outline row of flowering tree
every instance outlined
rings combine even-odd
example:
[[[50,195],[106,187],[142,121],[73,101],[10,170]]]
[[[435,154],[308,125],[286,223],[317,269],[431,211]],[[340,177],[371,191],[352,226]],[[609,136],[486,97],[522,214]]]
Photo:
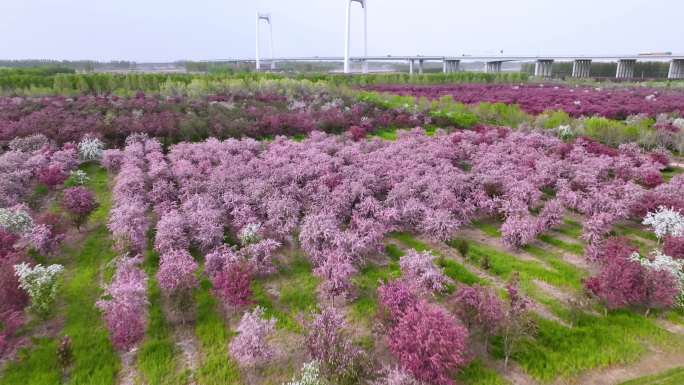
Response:
[[[31,198],[31,192],[41,185],[47,188],[49,194],[56,197],[64,213],[79,227],[86,222],[89,215],[97,205],[91,192],[82,186],[89,180],[86,173],[75,169],[81,162],[95,160],[103,144],[93,137],[84,137],[79,144],[67,143],[60,147],[42,134],[12,139],[7,145],[7,149],[0,156],[0,356],[9,351],[18,341],[13,337],[25,321],[25,308],[29,305],[29,310],[39,317],[50,316],[58,291],[60,278],[64,269],[62,265],[54,264],[45,266],[35,263],[29,256],[29,249],[44,257],[51,257],[56,253],[66,231],[65,222],[61,215],[41,212],[44,202]]]
[[[660,113],[684,112],[684,93],[677,90],[661,90],[644,87],[634,88],[598,88],[582,86],[570,86],[535,84],[522,85],[498,84],[460,84],[456,85],[421,86],[415,85],[381,85],[368,87],[368,89],[395,94],[436,99],[450,95],[454,100],[467,104],[473,104],[482,102],[516,104],[529,113],[540,114],[547,110],[562,110],[573,116],[601,116],[611,118],[623,119],[630,115],[645,114],[654,117]]]
[[[141,341],[146,331],[148,302],[147,293],[147,276],[140,266],[146,246],[146,238],[149,227],[148,212],[149,203],[147,194],[148,186],[146,173],[149,166],[145,157],[147,153],[161,149],[157,142],[149,140],[146,136],[130,136],[123,150],[106,150],[102,155],[102,164],[111,172],[118,172],[114,180],[112,198],[113,202],[109,217],[108,227],[114,239],[114,247],[120,254],[113,279],[106,288],[103,297],[97,302],[97,306],[102,312],[110,333],[110,339],[117,349],[128,350]]]
[[[60,143],[79,140],[86,134],[97,131],[108,144],[122,146],[126,137],[136,133],[144,133],[170,143],[186,140],[206,139],[211,136],[224,138],[245,136],[258,137],[307,134],[315,129],[333,133],[343,132],[352,127],[363,134],[374,129],[393,126],[408,127],[425,123],[425,116],[401,110],[385,110],[366,103],[357,102],[353,98],[334,95],[321,88],[291,85],[269,87],[253,90],[246,87],[235,87],[218,94],[191,98],[183,96],[169,97],[141,94],[128,98],[112,96],[79,96],[72,98],[53,96],[41,98],[0,97],[0,140],[41,134]]]

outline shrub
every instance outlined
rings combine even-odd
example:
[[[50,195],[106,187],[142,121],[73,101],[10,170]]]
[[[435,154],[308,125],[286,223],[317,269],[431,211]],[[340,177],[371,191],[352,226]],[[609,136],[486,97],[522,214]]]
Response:
[[[39,253],[46,256],[52,254],[57,248],[63,237],[61,234],[56,234],[50,226],[42,224],[34,225],[32,231],[25,235],[25,238],[31,246]]]
[[[503,341],[504,365],[506,368],[510,358],[522,340],[534,332],[534,324],[529,315],[530,308],[532,304],[530,300],[520,293],[518,276],[516,272],[507,285],[508,302],[504,314],[501,330]]]
[[[118,149],[111,149],[107,150],[104,150],[100,161],[102,166],[106,169],[111,173],[118,172],[124,160],[124,152]]]
[[[162,254],[178,248],[180,250],[188,248],[190,243],[188,238],[185,218],[176,210],[170,210],[161,216],[157,223],[154,247],[156,251]]]
[[[351,338],[345,330],[346,324],[342,315],[334,308],[326,308],[319,314],[309,326],[309,331],[306,338],[306,346],[312,358],[320,363],[321,372],[326,379],[335,384],[350,384],[357,383],[363,374],[363,353],[351,343]]]
[[[94,211],[97,206],[93,193],[85,187],[73,187],[64,190],[62,198],[62,206],[66,212],[70,215],[78,230],[86,222],[90,214]]]
[[[678,259],[684,259],[684,237],[674,237],[670,236],[665,238],[665,241],[663,247],[663,252],[668,255]]]
[[[55,264],[45,267],[39,264],[32,268],[26,263],[22,263],[14,266],[16,275],[19,281],[20,286],[29,296],[31,300],[31,309],[41,316],[46,316],[50,311],[51,306],[57,294],[58,288],[58,279],[63,271],[62,265]]]
[[[409,250],[407,254],[401,257],[399,263],[403,278],[408,281],[415,283],[417,287],[429,293],[443,292],[452,281],[447,277],[443,273],[434,263],[435,257],[431,252],[418,252],[415,250]]]
[[[452,303],[456,306],[456,314],[472,334],[476,333],[484,337],[485,343],[487,349],[489,337],[495,335],[499,332],[501,326],[504,318],[503,305],[494,292],[490,289],[479,286],[461,286],[452,299]]]
[[[58,185],[60,185],[66,181],[69,175],[68,174],[61,165],[56,165],[52,164],[38,171],[38,181],[43,184],[51,188],[54,188]]]
[[[458,239],[451,242],[450,241],[450,245],[456,248],[459,253],[464,259],[468,258],[469,247],[469,243],[467,240],[463,239]]]
[[[275,350],[268,344],[267,339],[274,331],[275,319],[263,319],[264,313],[264,309],[260,307],[256,307],[253,311],[244,313],[237,327],[238,335],[231,340],[230,349],[231,354],[241,366],[252,367],[259,366],[272,359]]]

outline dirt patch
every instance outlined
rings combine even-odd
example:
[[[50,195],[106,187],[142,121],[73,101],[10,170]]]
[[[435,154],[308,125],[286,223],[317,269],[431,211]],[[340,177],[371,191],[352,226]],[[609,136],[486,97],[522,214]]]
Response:
[[[538,263],[548,269],[553,269],[547,263],[522,250],[515,250],[510,248],[503,243],[500,238],[495,238],[489,237],[478,229],[473,229],[467,228],[459,230],[458,235],[464,238],[477,241],[487,246],[501,251],[514,256],[520,260]]]
[[[588,272],[592,274],[598,271],[597,267],[589,263],[586,258],[582,256],[567,252],[557,248],[555,246],[551,245],[541,242],[535,242],[534,246],[541,248],[550,252],[556,255],[565,262],[566,262],[580,269]]]
[[[680,334],[684,335],[684,325],[678,324],[665,320],[662,319],[657,321],[658,325],[660,326],[671,333],[676,334]]]
[[[194,333],[194,312],[190,311],[180,315],[173,309],[172,304],[169,298],[164,297],[162,300],[162,310],[171,328],[172,339],[177,348],[181,353],[182,360],[180,370],[187,370],[194,372],[198,367],[200,361],[199,356],[199,343]]]
[[[598,371],[593,371],[579,377],[569,380],[557,380],[553,385],[615,385],[629,380],[659,373],[677,367],[681,367],[684,362],[684,352],[668,352],[656,351],[646,356],[641,360],[635,363],[628,365],[610,368]]]
[[[572,299],[573,295],[543,281],[535,279],[533,281],[535,285],[545,293],[558,300],[563,302],[567,302]]]
[[[509,363],[509,367],[507,371],[502,370],[503,375],[511,384],[516,385],[537,385],[538,383],[533,379],[523,372],[521,368],[516,365],[513,365]]]
[[[118,385],[134,385],[138,384],[139,375],[136,369],[135,364],[135,360],[137,353],[137,348],[134,348],[129,351],[121,353],[119,354],[121,363],[121,367],[118,376]]]

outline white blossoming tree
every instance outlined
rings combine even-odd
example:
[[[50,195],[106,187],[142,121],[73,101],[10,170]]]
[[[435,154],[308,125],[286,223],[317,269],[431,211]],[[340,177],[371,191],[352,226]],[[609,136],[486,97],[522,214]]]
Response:
[[[85,137],[79,142],[78,147],[79,155],[82,161],[86,161],[99,160],[102,156],[104,149],[104,144],[100,139],[94,138]]]
[[[246,245],[258,242],[261,238],[260,233],[261,225],[257,223],[251,223],[244,226],[239,232],[238,236],[242,244]]]
[[[654,271],[665,271],[672,275],[677,283],[679,291],[679,295],[677,299],[677,306],[684,308],[684,260],[676,259],[664,254],[660,249],[654,249],[648,257],[641,256],[637,251],[630,256],[630,260],[638,262],[645,268]],[[675,236],[682,236],[684,233],[684,216],[679,212],[672,209],[661,206],[656,212],[651,212],[647,214],[642,223],[651,226],[655,234],[659,240],[668,235]]]
[[[6,208],[0,208],[0,227],[6,231],[17,235],[25,234],[31,231],[34,226],[34,223],[30,215],[24,210],[20,208],[16,209]]]
[[[294,379],[286,385],[324,385],[325,383],[321,375],[320,370],[320,364],[316,361],[310,361],[312,362],[305,363],[302,367],[299,379]]]
[[[50,308],[56,296],[58,289],[58,281],[59,277],[63,271],[63,266],[55,264],[45,267],[39,264],[32,268],[26,263],[22,263],[14,266],[16,276],[18,278],[20,287],[28,294],[31,300],[31,308],[37,313],[42,316],[49,314]]]
[[[651,226],[655,234],[659,240],[668,235],[678,237],[684,235],[684,216],[679,212],[673,209],[661,206],[656,212],[649,212],[644,219],[642,223],[645,225]]]
[[[85,171],[81,170],[73,170],[71,171],[70,172],[70,176],[69,180],[73,182],[74,185],[84,185],[88,183],[90,179]]]

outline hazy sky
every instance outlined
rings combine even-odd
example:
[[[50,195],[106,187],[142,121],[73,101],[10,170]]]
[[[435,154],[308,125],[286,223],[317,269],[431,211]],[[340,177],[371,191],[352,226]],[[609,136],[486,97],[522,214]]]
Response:
[[[276,56],[341,56],[343,52],[345,0],[164,0],[0,0],[0,59],[31,58],[160,61],[186,59],[197,60],[254,56],[255,14],[257,10],[272,13]],[[488,54],[500,51],[511,54],[629,54],[650,51],[670,51],[684,54],[683,0],[475,0],[467,1],[445,0],[369,0],[369,55],[437,55]],[[362,9],[356,2],[353,9],[352,55],[362,54]],[[263,33],[264,49],[268,38]]]

